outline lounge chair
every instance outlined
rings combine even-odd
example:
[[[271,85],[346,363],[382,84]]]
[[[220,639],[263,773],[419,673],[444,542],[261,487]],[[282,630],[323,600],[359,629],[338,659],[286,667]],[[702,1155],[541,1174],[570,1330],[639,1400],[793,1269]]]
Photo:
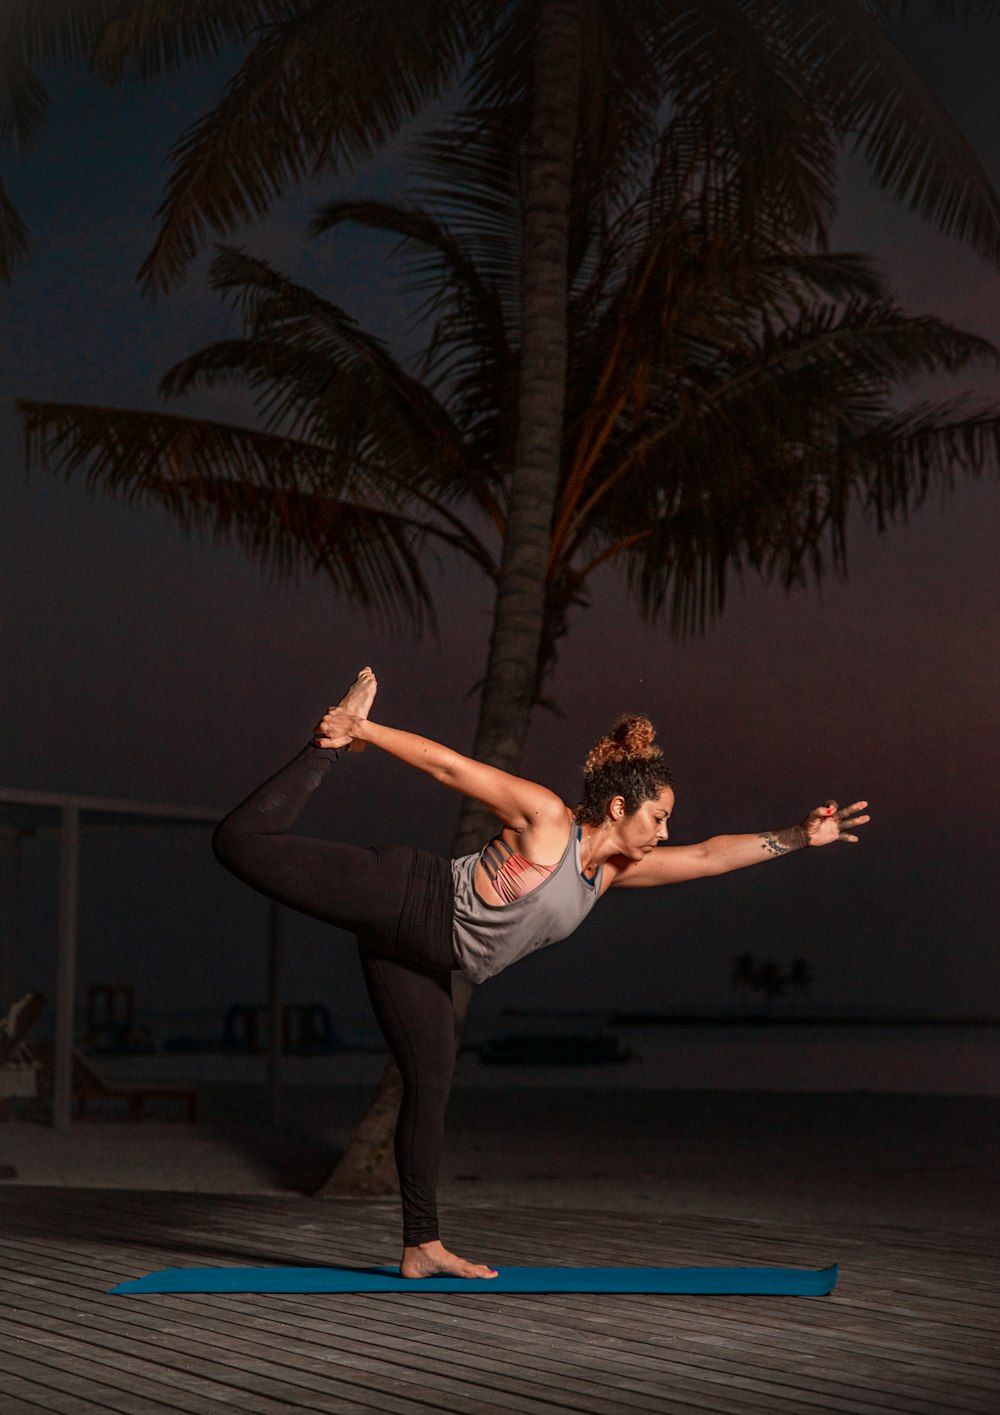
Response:
[[[0,1021],[0,1120],[8,1120],[10,1112],[9,1100],[13,1097],[34,1097],[37,1093],[37,1065],[31,1056],[25,1043],[26,1036],[46,1005],[47,999],[43,993],[29,993],[12,1003],[6,1014]]]
[[[93,1099],[106,1100],[120,1099],[126,1101],[129,1120],[142,1120],[148,1102],[167,1100],[178,1100],[184,1103],[186,1120],[196,1121],[197,1103],[197,1091],[195,1087],[132,1083],[116,1083],[107,1081],[80,1051],[74,1047],[72,1062],[72,1093],[77,1118],[85,1118],[89,1101]],[[51,1097],[54,1083],[54,1050],[52,1042],[32,1043],[29,1051],[39,1066],[39,1095]]]

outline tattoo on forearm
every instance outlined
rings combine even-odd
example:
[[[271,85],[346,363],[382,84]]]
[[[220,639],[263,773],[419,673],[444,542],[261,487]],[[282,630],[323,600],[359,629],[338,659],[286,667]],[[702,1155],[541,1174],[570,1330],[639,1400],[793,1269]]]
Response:
[[[777,856],[788,853],[789,847],[781,844],[775,834],[770,832],[762,832],[759,836],[763,843],[763,849],[773,855]]]
[[[774,832],[759,832],[759,837],[762,841],[762,849],[775,856],[779,856],[803,847],[807,844],[807,838],[801,826],[794,826]]]

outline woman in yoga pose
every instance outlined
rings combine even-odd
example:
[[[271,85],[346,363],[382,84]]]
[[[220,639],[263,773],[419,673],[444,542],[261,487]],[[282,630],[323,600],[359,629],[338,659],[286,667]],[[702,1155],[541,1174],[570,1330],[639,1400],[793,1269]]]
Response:
[[[868,821],[863,801],[841,809],[832,801],[811,812],[799,826],[753,834],[721,835],[697,844],[656,849],[666,841],[674,799],[671,774],[653,743],[653,726],[643,717],[625,717],[592,750],[585,765],[583,801],[573,812],[547,788],[481,763],[426,738],[370,721],[377,685],[372,669],[364,668],[341,701],[321,718],[311,744],[224,819],[213,841],[217,858],[238,877],[267,896],[355,934],[373,1010],[403,1077],[404,1093],[394,1140],[403,1211],[402,1276],[415,1279],[442,1273],[471,1278],[495,1277],[494,1269],[461,1259],[444,1248],[438,1236],[436,1190],[446,1107],[455,1061],[451,975],[456,968],[477,984],[526,954],[571,934],[607,888],[661,885],[716,875],[836,840],[857,841],[853,829]],[[453,861],[408,846],[360,847],[288,834],[341,750],[362,751],[369,743],[492,809],[503,828],[481,853]]]

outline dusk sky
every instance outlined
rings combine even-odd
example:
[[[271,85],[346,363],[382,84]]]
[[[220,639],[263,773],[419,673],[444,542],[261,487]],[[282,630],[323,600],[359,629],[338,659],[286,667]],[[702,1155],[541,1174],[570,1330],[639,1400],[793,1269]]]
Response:
[[[745,949],[783,962],[804,955],[817,973],[809,1007],[849,1012],[997,1013],[1000,959],[995,862],[1000,841],[1000,598],[997,586],[998,487],[994,478],[935,501],[881,539],[857,520],[850,535],[849,580],[792,595],[748,581],[704,639],[677,644],[663,625],[644,626],[613,575],[595,586],[593,607],[574,618],[553,687],[566,719],[537,714],[524,770],[574,801],[580,763],[591,743],[621,711],[648,711],[679,781],[673,840],[789,825],[827,797],[871,800],[874,819],[859,847],[831,847],[715,881],[606,899],[579,935],[490,982],[488,1006],[727,1008],[732,958]],[[421,642],[377,630],[318,581],[275,587],[238,551],[187,538],[157,511],[89,499],[80,483],[25,482],[12,399],[19,397],[154,407],[156,380],[175,360],[237,326],[205,284],[203,260],[176,294],[153,303],[140,297],[134,275],[151,242],[170,144],[217,95],[223,65],[138,91],[106,89],[83,75],[50,74],[54,105],[42,140],[27,157],[4,156],[5,182],[34,233],[33,253],[1,300],[5,350],[0,373],[0,492],[6,529],[0,604],[3,683],[0,784],[227,808],[291,755],[361,665],[371,662],[382,684],[373,716],[469,748],[475,716],[469,689],[482,672],[491,611],[487,585],[453,562],[431,572],[440,633]],[[147,1006],[220,1006],[261,996],[264,905],[213,864],[204,833],[88,838],[83,861],[80,979],[133,981]],[[837,246],[871,254],[910,313],[931,312],[1000,343],[1000,272],[875,193],[855,163],[846,164]],[[405,332],[382,241],[306,239],[308,213],[338,188],[326,181],[285,201],[267,222],[232,239],[333,297],[398,346]],[[371,750],[339,766],[304,827],[357,840],[404,840],[447,852],[458,800]],[[1000,182],[1000,128],[994,71],[1000,55],[1000,21],[971,27],[910,27],[903,40]],[[357,962],[319,926],[302,919],[289,930],[289,994],[351,1017],[364,1010]],[[54,842],[28,844],[29,910],[21,984],[49,987],[54,934]],[[383,194],[399,180],[399,159],[384,158],[349,189]],[[234,420],[243,412],[238,398],[176,405]],[[984,367],[974,391],[1000,397],[1000,378]]]

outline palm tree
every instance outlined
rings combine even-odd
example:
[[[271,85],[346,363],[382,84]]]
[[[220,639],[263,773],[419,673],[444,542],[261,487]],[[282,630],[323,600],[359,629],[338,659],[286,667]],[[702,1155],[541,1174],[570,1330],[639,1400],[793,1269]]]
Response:
[[[995,261],[1000,257],[1000,200],[963,136],[892,40],[891,23],[905,5],[852,0],[547,0],[444,0],[313,3],[309,0],[72,0],[41,8],[35,0],[6,0],[0,42],[23,72],[53,54],[89,53],[93,65],[112,81],[133,74],[145,80],[190,61],[240,47],[244,58],[220,102],[178,142],[158,238],[141,272],[148,289],[174,286],[210,231],[223,234],[265,212],[282,192],[311,173],[343,170],[373,154],[430,101],[460,86],[476,124],[521,158],[521,359],[512,493],[475,754],[508,767],[516,765],[525,740],[544,616],[545,552],[558,483],[565,365],[566,290],[573,257],[567,216],[572,193],[611,207],[632,176],[634,160],[654,136],[664,104],[673,105],[727,161],[748,229],[765,206],[779,213],[786,228],[822,243],[833,208],[833,175],[839,148],[848,143],[862,154],[880,186]],[[13,111],[26,113],[32,105],[23,85]],[[8,220],[8,251],[24,237]],[[986,1],[964,13],[993,13]]]
[[[542,701],[572,607],[585,604],[589,577],[616,563],[646,617],[668,614],[674,632],[696,632],[723,609],[729,576],[747,570],[794,585],[845,563],[847,512],[857,503],[883,529],[961,471],[976,474],[996,459],[1000,407],[968,407],[963,398],[906,406],[901,391],[907,380],[997,358],[992,345],[937,320],[904,314],[862,257],[816,250],[762,214],[749,236],[726,177],[680,117],[669,124],[645,174],[608,227],[595,204],[573,211],[576,242],[568,299],[570,341],[555,515],[547,541],[543,647],[533,666],[532,702]],[[210,345],[169,369],[160,386],[166,399],[233,382],[252,393],[260,425],[241,427],[167,413],[22,402],[31,462],[71,474],[85,470],[92,491],[160,504],[182,523],[238,540],[256,560],[280,574],[309,570],[327,575],[336,591],[383,619],[420,624],[434,611],[420,556],[430,542],[458,551],[496,583],[512,499],[512,406],[522,363],[518,340],[518,207],[494,153],[444,132],[421,146],[424,202],[337,201],[320,208],[312,227],[319,238],[351,222],[395,235],[411,293],[421,299],[425,343],[413,373],[339,307],[236,248],[222,247],[211,265],[211,283],[243,316],[242,336]]]

